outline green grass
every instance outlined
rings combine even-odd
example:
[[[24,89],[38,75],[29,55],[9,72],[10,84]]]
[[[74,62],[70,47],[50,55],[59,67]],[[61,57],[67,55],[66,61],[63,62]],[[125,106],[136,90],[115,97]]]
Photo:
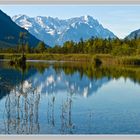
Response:
[[[140,57],[136,56],[131,57],[133,56],[126,56],[128,57],[124,57],[118,58],[118,62],[119,64],[128,65],[140,65]]]
[[[89,54],[51,54],[45,53],[41,54],[42,53],[38,54],[26,54],[26,59],[29,60],[48,60],[65,61],[70,61],[85,62],[89,62],[94,63],[95,58],[99,58],[97,59],[101,60],[102,64],[107,65],[140,65],[140,56],[115,56],[107,54],[99,54],[95,55]],[[10,60],[14,58],[20,57],[22,55],[20,54],[4,53],[0,53],[0,59],[10,59]]]

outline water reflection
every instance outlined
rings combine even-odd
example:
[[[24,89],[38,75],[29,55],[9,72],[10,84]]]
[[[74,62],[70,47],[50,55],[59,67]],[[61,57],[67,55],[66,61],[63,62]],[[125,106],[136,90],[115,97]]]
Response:
[[[38,87],[38,91],[39,91],[43,94],[53,94],[51,93],[57,94],[58,92],[67,90],[67,92],[68,92],[86,97],[92,94],[98,90],[102,85],[110,81],[110,78],[105,77],[98,79],[94,79],[92,80],[88,78],[88,77],[84,75],[81,78],[79,72],[75,72],[74,74],[70,75],[65,74],[65,72],[63,71],[57,72],[56,74],[55,69],[53,69],[51,65],[49,68],[45,70],[45,71],[41,76],[38,72],[35,76],[37,78],[32,77],[29,79],[32,79],[34,87]]]
[[[96,68],[93,66],[88,64],[70,63],[44,63],[40,64],[36,63],[29,63],[26,70],[21,70],[5,66],[0,69],[0,89],[1,99],[0,104],[3,108],[3,111],[1,113],[3,117],[0,117],[0,124],[1,133],[8,134],[96,134],[121,133],[119,130],[106,128],[104,117],[111,113],[117,113],[113,110],[117,105],[118,115],[120,115],[121,110],[120,106],[112,103],[113,95],[116,91],[114,89],[112,93],[112,87],[109,88],[112,97],[109,101],[110,104],[108,106],[107,102],[102,102],[102,105],[98,103],[105,100],[110,97],[108,95],[104,96],[100,90],[103,87],[115,79],[119,79],[123,77],[123,79],[128,79],[135,83],[139,84],[140,80],[139,74],[140,70],[139,68],[130,68],[118,67],[117,69],[113,67],[100,67]],[[97,92],[101,92],[100,99],[93,99],[93,95],[97,93]],[[122,132],[124,133],[128,132],[132,133],[134,131],[126,129],[127,130]],[[117,118],[112,115],[110,119],[114,120]],[[124,100],[120,100],[121,104]],[[137,110],[139,115],[140,114],[139,110]],[[140,97],[138,96],[135,100],[136,100]],[[124,107],[127,109],[128,105]],[[111,108],[107,111],[108,107]]]
[[[40,129],[39,123],[38,120],[38,108],[40,100],[40,95],[35,88],[32,88],[32,84],[27,81],[22,81],[21,83],[17,85],[11,90],[9,95],[7,97],[6,95],[5,106],[4,114],[5,132],[7,134],[34,134],[39,133]]]

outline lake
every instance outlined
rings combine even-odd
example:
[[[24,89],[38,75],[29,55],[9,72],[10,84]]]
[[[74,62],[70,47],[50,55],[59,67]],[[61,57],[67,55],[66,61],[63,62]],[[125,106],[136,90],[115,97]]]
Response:
[[[0,134],[140,134],[140,67],[122,67],[104,66],[96,67],[91,64],[74,62],[46,62],[48,61],[40,62],[28,62],[25,70],[18,68],[9,66],[6,62],[0,62]]]

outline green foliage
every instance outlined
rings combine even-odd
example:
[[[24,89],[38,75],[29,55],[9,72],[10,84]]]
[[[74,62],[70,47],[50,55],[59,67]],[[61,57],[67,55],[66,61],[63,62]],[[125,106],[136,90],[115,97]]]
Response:
[[[130,40],[125,39],[123,40],[117,38],[115,39],[110,39],[93,38],[93,37],[87,40],[85,40],[81,39],[78,43],[71,41],[66,41],[62,46],[58,45],[56,45],[53,47],[52,48],[48,47],[46,49],[46,46],[44,42],[39,42],[39,43],[36,47],[32,48],[29,45],[27,41],[26,43],[26,34],[22,33],[19,36],[19,45],[18,43],[17,47],[5,48],[0,48],[0,52],[3,53],[43,53],[65,54],[105,54],[110,54],[114,56],[129,56],[140,55],[140,39],[138,38]]]
[[[25,51],[26,53],[30,53],[30,48],[28,43],[26,43],[25,46]]]
[[[46,46],[44,42],[39,42],[39,43],[36,49],[37,52],[42,53],[46,51]]]
[[[53,53],[59,53],[68,54],[72,53],[81,54],[111,54],[115,56],[125,56],[136,55],[140,54],[140,39],[126,40],[121,40],[117,38],[118,39],[108,39],[94,38],[90,38],[92,39],[85,40],[81,39],[78,43],[76,43],[72,41],[68,41],[63,44],[63,46],[56,46],[52,48],[48,48],[47,47],[46,52]]]

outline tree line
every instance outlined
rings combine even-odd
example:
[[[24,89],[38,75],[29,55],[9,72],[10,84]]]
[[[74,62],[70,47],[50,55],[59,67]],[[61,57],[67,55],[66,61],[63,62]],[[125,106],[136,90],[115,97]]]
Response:
[[[126,39],[117,39],[119,38],[111,39],[107,39],[95,38],[93,37],[87,40],[80,39],[80,40],[78,43],[73,41],[66,41],[62,46],[58,45],[56,45],[53,47],[46,47],[45,43],[43,42],[39,42],[37,46],[33,47],[30,47],[28,43],[25,43],[24,46],[19,44],[15,47],[11,48],[0,48],[0,52],[7,53],[20,53],[24,51],[26,53],[53,53],[68,54],[72,53],[81,54],[109,54],[122,56],[127,55],[127,56],[132,55],[139,55],[140,53],[140,38],[130,39],[132,40]]]

